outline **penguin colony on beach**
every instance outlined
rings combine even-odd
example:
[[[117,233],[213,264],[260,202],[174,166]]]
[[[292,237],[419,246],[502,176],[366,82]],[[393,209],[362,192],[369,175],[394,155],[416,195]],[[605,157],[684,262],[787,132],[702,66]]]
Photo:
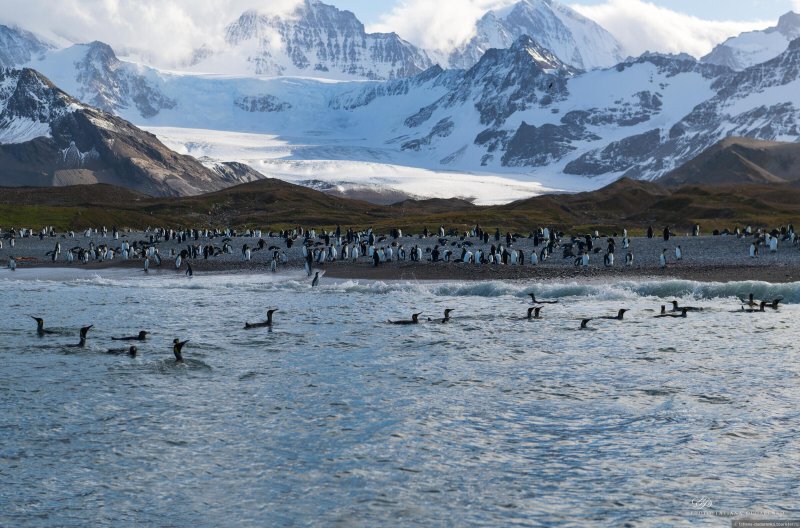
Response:
[[[479,224],[465,231],[447,230],[441,225],[436,232],[425,228],[417,235],[409,235],[396,228],[385,234],[378,234],[371,228],[365,230],[343,229],[338,225],[334,231],[319,231],[300,227],[290,230],[275,231],[223,229],[188,229],[148,228],[142,233],[102,228],[85,230],[82,234],[71,231],[59,234],[50,226],[37,231],[29,229],[0,230],[0,250],[4,241],[13,249],[17,240],[26,238],[57,239],[44,256],[53,263],[84,264],[99,262],[139,261],[145,274],[167,261],[190,277],[194,274],[192,262],[199,259],[209,260],[226,255],[235,256],[236,238],[256,239],[242,244],[239,250],[241,262],[261,261],[272,273],[291,262],[287,251],[295,245],[301,248],[302,260],[291,264],[302,264],[309,277],[315,275],[313,267],[335,262],[349,263],[368,262],[375,267],[394,262],[424,262],[537,267],[559,256],[581,268],[588,268],[602,256],[602,265],[607,268],[657,266],[662,269],[690,258],[681,244],[675,244],[675,233],[667,226],[663,230],[664,249],[647,259],[636,257],[627,231],[606,233],[597,232],[581,235],[567,235],[549,227],[537,228],[527,234],[484,230]],[[800,242],[792,224],[769,231],[751,228],[715,231],[715,235],[750,240],[749,256],[756,259],[763,253],[776,253],[783,244],[797,246]],[[10,254],[5,261],[11,271],[28,261],[40,259]],[[700,226],[692,228],[691,236],[700,236]],[[648,238],[654,239],[655,230],[650,226],[647,231]],[[620,245],[623,252],[620,258],[615,257]],[[285,249],[274,244],[279,239]],[[524,240],[529,247],[521,249]],[[255,255],[267,255],[258,260]]]

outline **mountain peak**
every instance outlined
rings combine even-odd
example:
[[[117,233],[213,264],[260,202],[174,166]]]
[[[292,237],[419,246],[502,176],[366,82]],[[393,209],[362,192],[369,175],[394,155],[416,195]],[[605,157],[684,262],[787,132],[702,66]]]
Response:
[[[471,40],[452,52],[449,58],[450,67],[466,69],[477,63],[486,50],[494,48],[508,48],[523,35],[528,35],[563,62],[579,69],[588,69],[613,66],[624,59],[619,44],[610,33],[594,22],[584,17],[569,7],[552,0],[521,0],[506,7],[489,11],[476,23],[475,35]]]
[[[227,28],[225,38],[227,48],[205,51],[197,56],[201,59],[192,67],[211,71],[234,68],[240,71],[223,72],[241,74],[245,71],[267,76],[309,76],[330,78],[338,80],[384,80],[409,77],[422,72],[431,66],[432,62],[426,53],[392,33],[367,33],[363,24],[353,13],[316,0],[303,0],[290,15],[267,15],[254,10],[245,11]]]
[[[7,67],[14,67],[29,63],[33,59],[38,58],[54,47],[51,44],[47,43],[32,33],[21,29],[0,24],[0,68]]]
[[[800,14],[791,11],[780,17],[777,25],[763,30],[746,32],[731,38],[718,45],[707,55],[700,60],[705,63],[726,66],[737,71],[741,71],[749,67],[766,62],[784,52],[792,41],[800,36]]]
[[[792,39],[800,37],[800,14],[790,11],[781,16],[775,29],[782,34]]]

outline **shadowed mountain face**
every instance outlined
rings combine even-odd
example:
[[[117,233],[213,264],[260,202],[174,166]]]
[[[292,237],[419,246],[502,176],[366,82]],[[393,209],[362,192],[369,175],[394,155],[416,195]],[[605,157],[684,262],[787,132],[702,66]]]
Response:
[[[9,68],[21,65],[40,57],[53,47],[46,43],[30,32],[16,28],[0,25],[0,68]]]
[[[686,184],[709,185],[754,184],[765,184],[795,182],[800,180],[800,144],[762,141],[746,138],[728,138],[718,143],[692,160],[661,178],[658,183],[669,186],[677,186]]]
[[[367,33],[363,25],[352,12],[340,10],[317,0],[305,0],[288,16],[274,16],[248,10],[227,28],[225,39],[228,48],[215,50],[204,48],[196,53],[197,63],[201,68],[226,60],[230,63],[243,64],[246,71],[260,75],[311,75],[341,79],[390,79],[406,77],[419,73],[433,65],[426,53],[392,33]]]
[[[180,155],[168,149],[153,135],[139,129],[123,119],[82,104],[60,90],[34,69],[0,71],[0,186],[61,186],[81,184],[108,183],[153,196],[175,196],[196,194],[216,190],[232,184],[255,179],[253,174],[228,167],[225,171],[209,169],[192,157]]]

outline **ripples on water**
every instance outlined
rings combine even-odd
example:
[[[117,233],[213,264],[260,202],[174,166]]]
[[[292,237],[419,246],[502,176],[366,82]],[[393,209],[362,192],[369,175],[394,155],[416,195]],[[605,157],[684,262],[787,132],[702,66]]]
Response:
[[[5,310],[0,320],[0,525],[82,526],[91,525],[230,526],[305,525],[379,526],[462,525],[719,525],[728,521],[696,514],[694,500],[712,500],[706,511],[768,510],[797,516],[798,422],[797,305],[761,314],[734,313],[737,294],[784,295],[790,303],[800,302],[800,285],[771,286],[761,283],[718,285],[676,281],[603,285],[356,283],[327,280],[315,291],[304,281],[270,282],[270,276],[130,277],[41,281],[0,279]],[[131,335],[141,328],[154,333],[135,359],[104,354],[112,335]],[[456,307],[452,323],[400,327],[384,324],[388,318],[406,318],[416,309],[438,318],[445,307]],[[686,319],[652,319],[658,307],[674,297],[709,309]],[[534,288],[539,298],[558,297],[562,302],[543,308],[543,321],[521,321]],[[624,322],[595,320],[590,331],[578,331],[579,318],[613,314],[622,306],[633,309]],[[275,330],[242,330],[243,322],[262,320],[268,307],[278,307]],[[28,314],[44,316],[48,327],[62,327],[65,334],[38,338]],[[174,337],[191,340],[183,354],[192,362],[176,367],[169,345]],[[77,327],[94,322],[87,349],[76,351],[62,346],[77,341]]]

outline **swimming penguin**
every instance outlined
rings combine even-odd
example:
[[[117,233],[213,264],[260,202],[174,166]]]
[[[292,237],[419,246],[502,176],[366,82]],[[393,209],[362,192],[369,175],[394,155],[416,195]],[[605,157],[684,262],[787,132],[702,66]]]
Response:
[[[140,331],[137,336],[115,337],[110,338],[116,341],[145,341],[150,333],[147,331]]]
[[[80,328],[80,340],[78,344],[71,345],[67,345],[67,347],[72,348],[84,348],[86,343],[86,338],[88,331],[94,326],[92,325]]]
[[[318,270],[315,274],[314,278],[312,281],[312,287],[316,287],[319,283],[320,278],[319,273],[319,271]]]
[[[743,305],[742,310],[743,312],[752,313],[764,312],[767,305],[767,301],[761,301],[759,304],[759,308],[749,307],[751,308],[745,308]]]
[[[540,312],[542,308],[543,307],[539,306],[537,307],[532,307],[528,308],[527,315],[527,319],[530,320],[537,319],[541,319]]]
[[[117,355],[127,354],[131,357],[136,357],[138,352],[137,346],[131,346],[127,348],[113,349],[108,349],[106,353],[108,354]]]
[[[665,305],[661,305],[661,313],[654,318],[686,318],[688,311],[685,307],[681,309],[681,314],[667,313]]]
[[[627,309],[620,309],[617,315],[615,316],[609,316],[597,317],[597,319],[618,320],[623,320],[624,316],[624,314],[628,311],[630,310]]]
[[[753,307],[758,306],[758,301],[757,303],[754,299],[754,294],[750,292],[748,300],[746,300],[742,298],[740,298],[741,302],[746,305],[750,307]]]
[[[679,307],[678,301],[675,300],[671,301],[671,302],[673,306],[672,311],[680,311],[684,309],[688,311],[695,312],[703,311],[703,308],[695,307]]]
[[[773,310],[777,310],[779,304],[782,300],[782,298],[778,298],[771,301],[766,301],[766,306],[772,308]]]
[[[391,324],[400,325],[404,325],[419,324],[419,316],[423,314],[421,313],[415,313],[417,314],[412,314],[412,319],[410,320],[403,320],[395,321],[389,320],[388,322]]]
[[[449,322],[451,319],[449,314],[453,311],[455,311],[455,309],[445,309],[444,312],[444,318],[440,320],[440,323],[444,324]],[[428,321],[433,321],[433,320],[429,318]]]
[[[41,318],[29,316],[37,322],[37,335],[42,336],[48,334],[54,334],[57,332],[50,330],[44,329],[44,320]]]
[[[555,304],[559,302],[558,300],[547,301],[543,301],[537,300],[534,293],[529,293],[530,298],[531,297],[534,304]]]
[[[580,329],[587,329],[588,327],[588,323],[594,319],[590,318],[585,318],[587,319],[582,319],[581,322]]]
[[[173,352],[177,363],[183,363],[184,361],[182,354],[182,349],[190,340],[181,341],[176,337],[173,342]]]
[[[246,323],[244,329],[250,329],[268,327],[272,327],[273,323],[273,314],[279,310],[277,309],[272,309],[267,311],[267,320],[261,323]]]

